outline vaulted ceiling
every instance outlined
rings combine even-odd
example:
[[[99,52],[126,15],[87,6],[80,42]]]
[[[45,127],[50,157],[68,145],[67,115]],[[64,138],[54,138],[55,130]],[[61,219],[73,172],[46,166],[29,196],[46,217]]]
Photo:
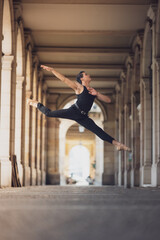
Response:
[[[58,71],[73,80],[75,80],[77,74],[80,70],[84,70],[91,75],[93,81],[92,86],[104,93],[108,94],[112,94],[121,72],[125,66],[125,61],[127,57],[131,52],[131,45],[138,31],[144,28],[147,15],[148,6],[151,1],[147,0],[21,0],[23,9],[23,13],[24,27],[30,30],[32,34],[34,43],[34,50],[38,56],[41,64],[52,66]],[[44,71],[44,77],[49,89],[49,93],[70,93],[72,91],[48,72]]]

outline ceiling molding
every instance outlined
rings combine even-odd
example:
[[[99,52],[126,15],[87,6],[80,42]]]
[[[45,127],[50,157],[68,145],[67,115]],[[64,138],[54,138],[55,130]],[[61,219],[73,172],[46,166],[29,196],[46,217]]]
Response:
[[[108,55],[120,55],[127,54],[132,50],[129,48],[97,48],[79,47],[80,48],[74,47],[41,47],[39,46],[34,49],[35,52],[50,53],[85,53],[99,53],[103,55],[107,54]]]
[[[102,77],[94,76],[92,77],[94,81],[103,82],[116,82],[120,79],[117,77],[118,78],[111,76],[113,77],[107,77],[109,76],[105,77]],[[51,82],[56,81],[57,81],[57,78],[53,76],[54,77],[50,76],[46,76],[45,75],[44,80],[48,82],[53,81]],[[69,77],[69,79],[74,81],[76,78],[76,76],[66,76],[68,79]]]
[[[154,0],[21,0],[22,3],[29,4],[96,4],[100,5],[103,4],[116,5],[114,4],[121,5],[149,5]]]
[[[40,64],[55,68],[56,69],[94,69],[94,70],[96,69],[101,70],[99,69],[108,70],[115,70],[120,71],[124,69],[124,65],[116,64],[109,64],[111,65],[107,64],[72,64],[64,63],[66,64],[48,63],[42,63]]]
[[[31,33],[36,34],[41,34],[45,35],[52,34],[57,35],[55,34],[60,35],[76,35],[74,36],[80,35],[84,35],[82,36],[88,35],[86,36],[90,35],[94,35],[111,36],[129,36],[137,33],[135,32],[137,31],[127,30],[119,30],[113,31],[107,30],[101,31],[103,30],[98,31],[88,30],[85,31],[81,30],[40,30],[36,29],[31,31],[33,32]]]

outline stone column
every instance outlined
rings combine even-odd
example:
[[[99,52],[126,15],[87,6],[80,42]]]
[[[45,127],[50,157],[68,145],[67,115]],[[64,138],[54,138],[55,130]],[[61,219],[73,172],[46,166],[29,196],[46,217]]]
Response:
[[[31,174],[30,167],[31,151],[31,108],[30,106],[26,104],[25,119],[25,146],[24,163],[23,162],[24,170],[24,176],[23,178],[24,186],[27,186],[31,184],[30,177]],[[29,98],[31,98],[32,94],[32,92],[28,90],[27,92],[26,90],[26,99]]]
[[[60,180],[59,165],[59,130],[59,126],[60,122],[59,119],[52,119],[52,121],[51,122],[49,118],[48,123],[48,135],[47,133],[48,137],[48,160],[47,182],[49,184],[60,184]]]
[[[31,169],[31,185],[36,185],[37,172],[36,170],[37,154],[37,109],[33,107],[32,106],[31,112],[32,110],[32,121],[31,119],[32,123],[32,140],[31,157],[30,165]]]
[[[93,184],[101,186],[102,184],[102,175],[104,171],[104,142],[97,136],[95,136],[95,148],[96,146],[95,153],[96,155],[94,160],[96,160],[95,177],[95,183]],[[100,121],[96,121],[96,123],[99,127],[103,128],[103,126],[102,121],[98,120]]]
[[[115,88],[116,92],[115,99],[116,99],[115,116],[115,138],[118,142],[119,140],[119,117],[120,101],[120,86],[118,83]],[[121,165],[119,151],[115,151],[115,165],[114,163],[115,167],[114,167],[115,169],[115,185],[117,185],[121,186]]]
[[[1,45],[3,37],[2,32],[2,24],[3,20],[2,22],[3,12],[2,1],[0,1],[0,56],[2,56],[2,44]],[[0,94],[1,92],[1,76],[2,64],[1,60],[2,62],[2,57],[0,59]],[[0,110],[1,108],[1,97],[0,99]]]
[[[118,185],[118,181],[119,169],[119,151],[115,151],[114,157],[115,155],[114,159],[115,157],[114,166],[114,170],[115,168],[114,173],[115,185]],[[119,138],[118,134],[119,130],[119,119],[116,118],[115,123],[115,139],[118,140]]]
[[[142,181],[141,184],[144,185],[151,185],[151,172],[152,154],[152,137],[151,114],[151,96],[150,91],[149,78],[143,78],[143,108],[141,109],[141,113],[143,116],[141,119],[143,126],[144,135],[143,136],[143,147],[144,145],[143,152],[143,159],[141,170],[142,177]]]
[[[42,158],[41,173],[42,185],[45,185],[46,183],[46,176],[47,160],[47,119],[45,115],[43,113],[42,118],[42,141],[41,139],[42,143]],[[43,86],[43,90],[42,101],[43,105],[46,106],[46,96],[47,86],[45,83]]]
[[[18,166],[19,175],[21,183],[23,182],[23,176],[22,159],[22,93],[24,78],[24,76],[17,76],[16,81],[16,102],[15,107],[16,105],[15,122],[15,154],[17,158],[17,162]]]
[[[47,158],[46,160],[47,156],[47,151],[46,147],[47,137],[46,133],[47,131],[47,121],[45,115],[43,115],[42,118],[42,166],[41,166],[42,168],[41,173],[42,185],[45,185],[46,183],[46,168]]]
[[[120,95],[119,104],[119,138],[119,142],[124,143],[124,110],[125,94],[126,88],[125,90],[126,82],[126,73],[124,72],[122,72],[120,77],[121,81]],[[120,151],[119,154],[119,178],[118,176],[119,182],[119,186],[124,185],[124,151]]]
[[[105,185],[113,185],[115,184],[114,177],[114,146],[111,144],[107,142],[104,142],[104,171],[102,177],[102,184]],[[112,104],[108,105],[108,116],[109,118],[104,123],[104,131],[106,132],[114,138],[115,128],[115,117],[114,106],[115,105]]]
[[[156,177],[157,175],[157,181],[156,181],[158,186],[160,186],[160,58],[157,58],[156,61],[156,72],[157,88],[157,120],[156,118],[157,124],[157,130],[156,134],[157,144],[157,153],[156,162],[157,168],[157,172]]]
[[[130,129],[130,121],[129,123],[130,119],[129,120],[130,112],[130,104],[125,104],[124,109],[124,143],[128,146],[130,147],[129,137]],[[128,161],[128,152],[125,151],[124,154],[124,187],[130,187],[131,185],[131,167]]]
[[[31,106],[32,116],[32,141],[31,156],[31,160],[30,164],[31,170],[31,183],[32,185],[36,185],[37,183],[37,168],[36,170],[37,164],[37,131],[37,120],[38,112],[36,108],[32,107]],[[37,100],[37,77],[38,79],[37,72],[37,62],[34,62],[33,67],[34,67],[33,74],[33,83],[32,98],[36,100]]]
[[[1,148],[0,155],[0,187],[5,186],[11,186],[11,175],[10,146],[10,142],[11,114],[11,74],[12,70],[13,56],[3,56],[2,63],[1,93],[1,105],[0,134],[0,150]]]
[[[124,153],[123,151],[119,151],[118,154],[118,186],[122,186],[124,183]],[[118,141],[123,143],[124,141],[124,131],[123,133],[124,129],[124,114],[119,112],[119,137]]]
[[[42,158],[41,160],[41,140],[42,124],[42,115],[40,111],[38,111],[37,116],[37,162],[36,166],[37,178],[37,185],[40,185],[42,181],[41,180],[41,168],[42,170],[41,162]],[[38,90],[38,102],[42,102],[42,85],[41,81],[39,81]]]
[[[152,120],[153,118],[152,125],[152,165],[152,171],[151,178],[152,186],[157,186],[157,171],[158,145],[157,130],[158,132],[158,120],[159,122],[158,116],[159,112],[158,105],[158,88],[156,68],[156,61],[155,57],[156,53],[156,33],[155,22],[153,19],[152,24]]]
[[[131,183],[132,187],[135,186],[139,186],[140,184],[140,131],[139,120],[139,116],[137,106],[137,102],[139,102],[139,93],[135,93],[132,95],[131,102],[131,139],[132,159],[131,165],[132,169],[131,170],[133,178]]]

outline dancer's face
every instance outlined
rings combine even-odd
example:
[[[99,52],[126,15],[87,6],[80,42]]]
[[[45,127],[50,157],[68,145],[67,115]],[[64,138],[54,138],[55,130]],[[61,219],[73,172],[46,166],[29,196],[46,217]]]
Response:
[[[82,75],[83,73],[83,78],[82,76],[81,80],[87,83],[89,83],[91,80],[90,74],[89,76],[87,73],[83,72]]]

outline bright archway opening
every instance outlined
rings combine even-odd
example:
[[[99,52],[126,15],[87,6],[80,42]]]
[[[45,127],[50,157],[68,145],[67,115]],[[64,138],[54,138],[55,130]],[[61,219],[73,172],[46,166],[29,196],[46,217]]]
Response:
[[[59,160],[60,182],[61,185],[72,184],[82,184],[79,182],[74,182],[75,178],[82,178],[83,174],[87,179],[87,185],[91,184],[98,185],[102,185],[102,176],[104,169],[104,142],[100,138],[90,131],[84,128],[80,125],[74,121],[65,119],[60,119],[59,140]],[[89,117],[93,119],[97,125],[103,129],[104,118],[106,121],[106,116],[103,107],[100,103],[95,102],[90,110]],[[82,169],[81,168],[81,173],[77,174],[77,170],[74,169],[74,173],[72,168],[75,168],[75,164],[79,164],[79,159],[74,162],[71,158],[72,151],[75,151],[75,155],[74,159],[78,156],[81,156],[81,164],[83,164],[82,154],[82,148],[88,150],[89,156],[89,172],[88,169],[88,164],[86,161],[85,164],[87,164],[86,170],[86,174],[82,173]],[[63,106],[63,108],[67,108],[71,106],[77,99],[72,99]],[[81,151],[79,153],[78,147],[81,147]]]
[[[72,148],[69,153],[69,175],[70,179],[75,182],[76,185],[88,185],[88,181],[86,181],[86,180],[90,174],[90,154],[87,148],[80,144],[81,145],[77,145]]]

